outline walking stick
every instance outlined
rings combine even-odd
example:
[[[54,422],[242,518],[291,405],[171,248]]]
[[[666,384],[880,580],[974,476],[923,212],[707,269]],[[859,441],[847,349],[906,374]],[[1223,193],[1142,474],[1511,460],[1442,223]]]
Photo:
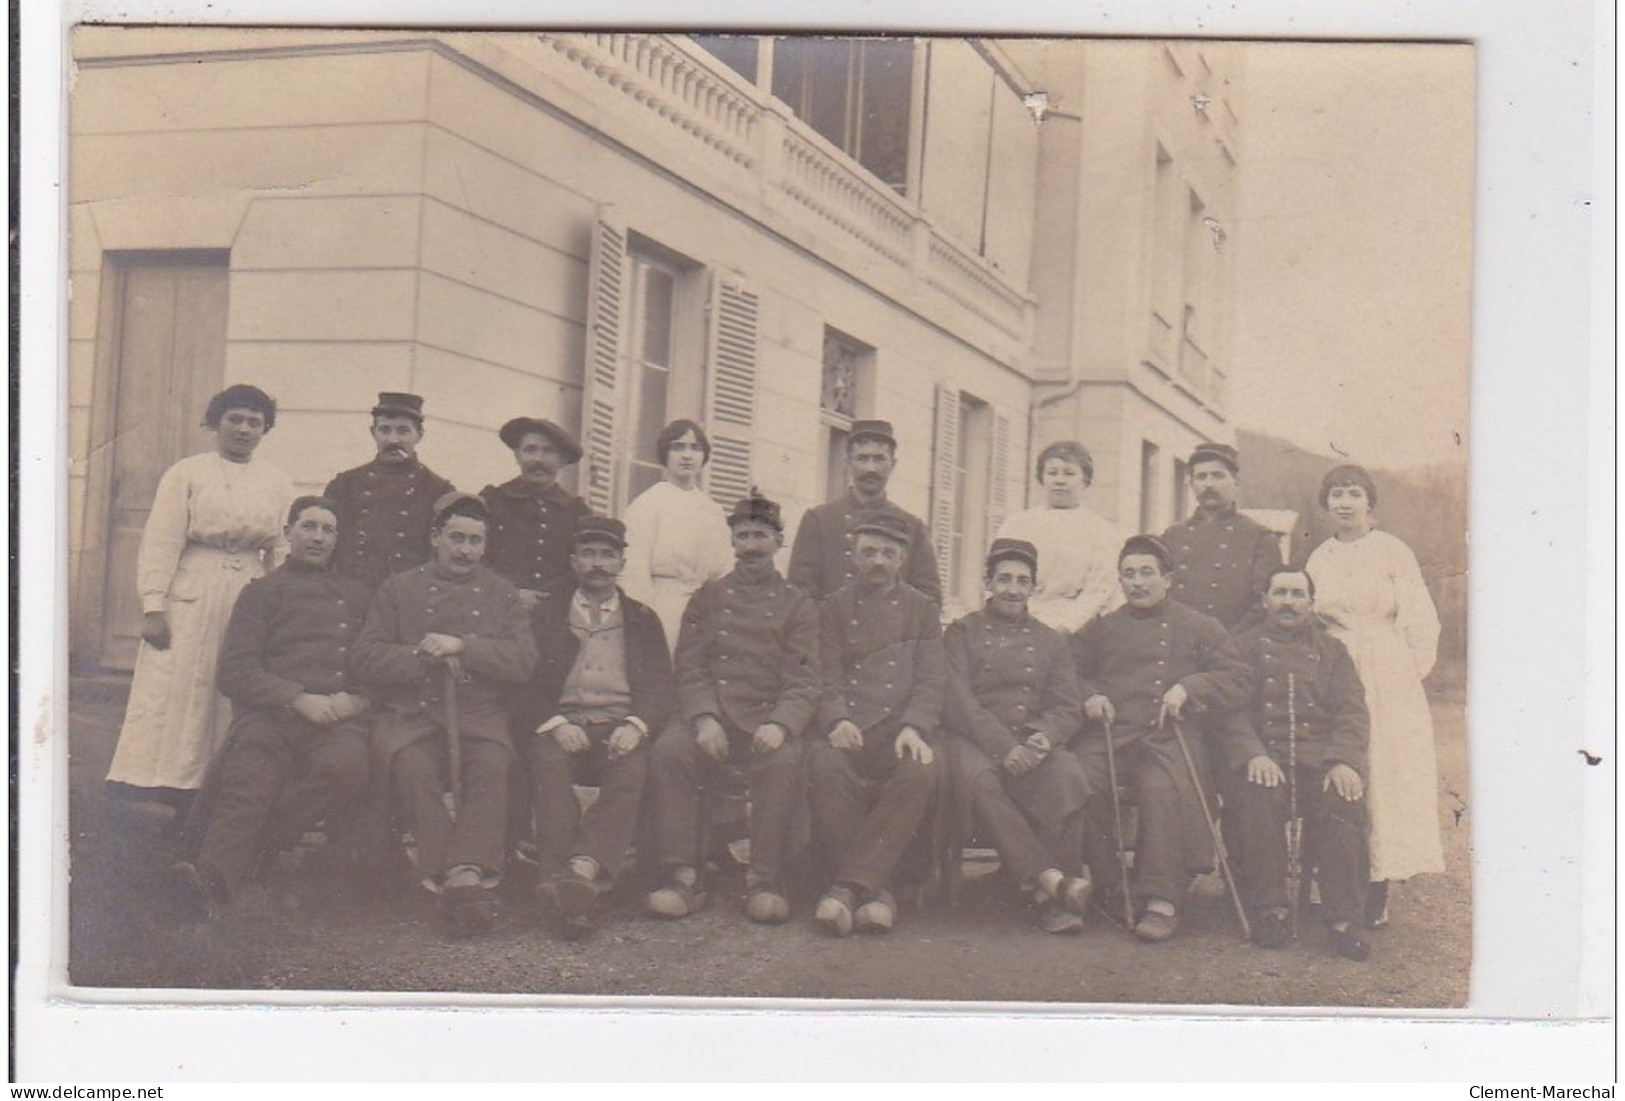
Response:
[[[444,797],[447,812],[452,818],[456,819],[461,786],[462,761],[461,756],[460,731],[457,700],[457,683],[462,673],[460,660],[454,654],[445,660],[446,735],[447,739],[449,788]]]
[[[1219,829],[1213,818],[1192,756],[1178,720],[1173,720],[1171,724],[1178,745],[1197,794],[1204,820],[1207,824],[1214,846],[1216,859],[1233,901],[1244,939],[1251,940],[1251,928],[1232,873]]]
[[[1286,825],[1287,855],[1287,878],[1289,929],[1294,939],[1298,934],[1299,894],[1302,877],[1302,820],[1299,815],[1297,799],[1296,757],[1297,725],[1295,705],[1295,674],[1288,673],[1288,770],[1289,818]]]
[[[1132,929],[1134,925],[1133,911],[1129,887],[1129,858],[1125,846],[1112,728],[1110,719],[1106,719],[1104,724],[1109,780],[1113,814],[1115,854],[1119,869],[1125,928]]]

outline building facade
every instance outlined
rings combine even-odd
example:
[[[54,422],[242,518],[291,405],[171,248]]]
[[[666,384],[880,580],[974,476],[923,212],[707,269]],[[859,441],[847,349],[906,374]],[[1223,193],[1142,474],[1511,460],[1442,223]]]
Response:
[[[130,664],[139,621],[132,560],[157,478],[172,461],[210,445],[198,422],[207,397],[225,383],[250,380],[279,398],[279,421],[259,451],[308,491],[371,456],[367,411],[380,389],[426,396],[425,461],[467,490],[512,476],[495,426],[520,412],[552,418],[579,432],[587,451],[573,479],[597,511],[615,513],[658,476],[653,437],[674,416],[702,419],[716,443],[706,487],[726,506],[753,485],[785,504],[787,521],[843,491],[840,453],[853,419],[887,418],[901,441],[891,496],[932,526],[951,614],[980,601],[980,556],[1003,515],[1028,503],[1034,454],[1052,438],[1078,437],[1097,457],[1089,504],[1125,528],[1159,530],[1184,512],[1179,459],[1199,440],[1232,438],[1223,410],[1231,210],[1240,152],[1229,90],[1236,77],[1193,44],[487,32],[260,31],[99,27],[76,32],[69,157],[70,601],[74,658],[115,668]]]

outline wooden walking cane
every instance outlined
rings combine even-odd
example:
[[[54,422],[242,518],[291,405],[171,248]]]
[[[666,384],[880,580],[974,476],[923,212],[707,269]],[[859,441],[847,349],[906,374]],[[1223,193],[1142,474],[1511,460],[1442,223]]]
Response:
[[[1125,928],[1133,930],[1134,925],[1133,910],[1129,886],[1129,858],[1125,846],[1111,721],[1107,719],[1104,724],[1109,780],[1113,814],[1115,854],[1119,869]]]
[[[1178,720],[1172,720],[1171,724],[1178,745],[1197,794],[1204,820],[1208,826],[1215,850],[1216,859],[1233,901],[1244,939],[1251,940],[1251,927],[1231,870],[1220,831],[1210,812],[1209,806],[1192,756]]]
[[[1302,878],[1302,820],[1299,815],[1297,797],[1296,756],[1297,726],[1295,703],[1295,674],[1288,673],[1288,770],[1289,817],[1286,826],[1287,854],[1287,877],[1289,928],[1294,939],[1298,934],[1299,894]]]
[[[453,655],[445,659],[445,695],[449,785],[444,797],[447,812],[455,820],[457,815],[462,769],[459,720],[457,701],[457,683],[462,674],[460,659]]]

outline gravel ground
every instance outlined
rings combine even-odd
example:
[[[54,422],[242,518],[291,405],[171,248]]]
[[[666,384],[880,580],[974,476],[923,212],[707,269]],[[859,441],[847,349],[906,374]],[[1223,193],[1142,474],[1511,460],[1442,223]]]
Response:
[[[1359,964],[1328,955],[1312,918],[1298,943],[1282,951],[1263,951],[1240,941],[1226,896],[1191,896],[1182,911],[1180,933],[1166,945],[1144,945],[1096,915],[1080,937],[1052,937],[1032,929],[1007,883],[997,874],[972,877],[957,909],[938,902],[904,908],[892,935],[830,940],[811,929],[809,900],[799,900],[793,922],[778,929],[754,926],[742,914],[742,875],[720,876],[710,909],[679,923],[641,917],[631,899],[614,899],[595,938],[578,944],[559,941],[535,911],[520,883],[507,890],[499,925],[489,937],[467,943],[444,940],[428,898],[404,882],[382,895],[362,896],[322,867],[321,854],[283,863],[265,886],[245,892],[225,917],[205,927],[180,927],[156,888],[167,862],[160,823],[101,793],[122,710],[124,682],[107,677],[75,681],[71,706],[71,797],[70,977],[75,986],[244,990],[427,991],[626,996],[641,995],[1281,1006],[1451,1007],[1466,1003],[1470,959],[1469,814],[1458,793],[1467,791],[1463,705],[1459,689],[1435,694],[1447,873],[1394,885],[1391,927],[1372,933],[1373,957]]]

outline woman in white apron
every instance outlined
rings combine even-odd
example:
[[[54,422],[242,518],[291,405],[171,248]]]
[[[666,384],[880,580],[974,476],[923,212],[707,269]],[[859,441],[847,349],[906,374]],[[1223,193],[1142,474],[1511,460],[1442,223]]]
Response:
[[[680,419],[666,426],[656,439],[656,454],[665,468],[664,479],[631,501],[623,514],[627,543],[620,585],[629,596],[653,609],[661,620],[669,647],[675,652],[682,615],[692,594],[705,582],[725,575],[734,567],[730,531],[722,507],[698,486],[699,477],[711,454],[711,444],[702,427],[692,420]]]
[[[218,653],[238,593],[286,554],[282,530],[294,492],[289,476],[277,467],[253,460],[254,451],[275,422],[276,402],[256,387],[238,383],[213,396],[203,421],[215,434],[215,450],[180,460],[162,475],[138,551],[137,576],[143,612],[142,635],[127,710],[107,780],[114,793],[173,805],[180,822],[230,724],[230,707],[215,685]]]
[[[1043,505],[1011,514],[997,531],[997,537],[1030,541],[1037,549],[1040,567],[1029,609],[1035,619],[1064,634],[1075,634],[1100,615],[1119,606],[1123,599],[1118,581],[1117,558],[1124,538],[1115,525],[1083,505],[1083,494],[1093,480],[1092,456],[1080,442],[1065,440],[1052,443],[1043,449],[1036,464],[1036,477],[1043,491]]]
[[[1376,488],[1369,472],[1359,466],[1343,465],[1328,471],[1321,485],[1320,503],[1330,514],[1337,531],[1311,554],[1306,564],[1316,586],[1315,610],[1350,653],[1363,684],[1370,715],[1369,775],[1366,795],[1370,825],[1371,890],[1368,895],[1367,922],[1373,926],[1387,923],[1387,882],[1444,870],[1437,795],[1439,781],[1433,724],[1422,681],[1434,665],[1441,624],[1414,554],[1402,540],[1375,528]]]

